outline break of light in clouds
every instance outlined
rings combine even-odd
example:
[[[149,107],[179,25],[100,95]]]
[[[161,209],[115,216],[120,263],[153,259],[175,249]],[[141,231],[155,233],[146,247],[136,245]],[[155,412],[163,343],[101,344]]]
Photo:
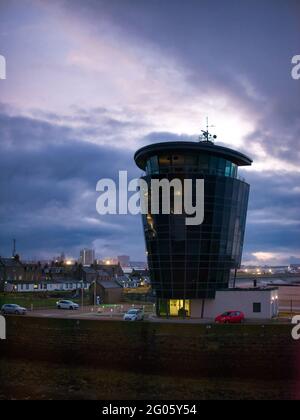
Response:
[[[9,252],[11,237],[18,237],[22,254],[42,256],[55,254],[62,249],[75,255],[81,247],[94,246],[102,256],[128,252],[135,259],[144,259],[142,231],[139,218],[129,218],[126,231],[122,217],[100,218],[95,211],[95,184],[100,177],[115,177],[119,169],[129,169],[133,176],[139,175],[132,158],[135,148],[150,142],[188,138],[196,139],[208,115],[220,142],[243,151],[253,157],[255,165],[244,172],[252,187],[248,225],[245,247],[245,261],[265,262],[260,257],[269,255],[270,261],[287,262],[300,258],[299,186],[300,83],[291,79],[291,57],[299,52],[299,23],[300,9],[297,1],[275,2],[270,0],[224,1],[190,0],[186,2],[172,0],[52,0],[0,0],[0,51],[7,59],[7,80],[0,83],[0,162],[3,168],[0,183],[2,198],[0,206],[0,223],[1,227],[0,254]],[[111,163],[111,151],[116,156]]]
[[[36,110],[74,116],[78,110],[79,119],[73,118],[72,125],[84,124],[80,117],[82,109],[90,110],[104,107],[111,118],[115,118],[124,123],[133,122],[139,123],[139,129],[129,131],[123,140],[133,148],[137,146],[142,135],[150,131],[182,133],[196,135],[208,114],[218,127],[222,129],[222,139],[232,144],[241,145],[243,137],[253,130],[253,122],[249,121],[249,111],[236,108],[234,99],[222,92],[210,90],[200,84],[196,90],[189,80],[189,69],[182,65],[177,57],[162,50],[150,40],[142,40],[126,34],[124,30],[109,20],[107,15],[99,13],[95,22],[90,21],[79,13],[82,5],[78,4],[77,13],[72,14],[67,6],[62,8],[63,3],[39,2],[26,2],[21,7],[27,15],[33,10],[23,25],[13,26],[8,25],[7,37],[13,48],[10,79],[3,91],[3,101],[12,104],[24,113],[31,115]],[[88,140],[105,143],[105,140],[96,129],[94,135],[89,135]],[[20,13],[20,6],[17,2],[7,9]],[[95,114],[94,119],[94,128],[99,127],[101,121]],[[24,35],[27,39],[25,45],[19,42]],[[62,118],[60,122],[70,124],[70,120]],[[12,88],[13,80],[17,80],[18,84]],[[12,68],[14,62],[18,64]]]

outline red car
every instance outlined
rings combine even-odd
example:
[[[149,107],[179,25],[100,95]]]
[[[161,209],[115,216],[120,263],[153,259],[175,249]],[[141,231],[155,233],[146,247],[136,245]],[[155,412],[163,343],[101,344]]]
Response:
[[[217,317],[216,316],[215,322],[221,324],[240,324],[244,322],[245,318],[245,316],[243,312],[239,311],[228,311]]]

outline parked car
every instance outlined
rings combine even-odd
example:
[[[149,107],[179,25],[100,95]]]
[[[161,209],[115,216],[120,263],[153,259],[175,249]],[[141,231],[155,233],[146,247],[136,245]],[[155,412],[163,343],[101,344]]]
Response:
[[[19,315],[26,315],[27,313],[27,309],[16,304],[4,304],[1,309],[1,313],[4,315],[10,314]]]
[[[239,311],[230,311],[223,313],[223,314],[216,317],[215,322],[221,324],[239,324],[244,322],[245,318],[245,316],[243,312]]]
[[[74,301],[65,300],[61,300],[56,303],[57,307],[57,309],[77,310],[79,309],[79,305],[73,302]]]
[[[144,313],[142,309],[129,309],[125,314],[123,319],[126,321],[143,321],[144,319]]]

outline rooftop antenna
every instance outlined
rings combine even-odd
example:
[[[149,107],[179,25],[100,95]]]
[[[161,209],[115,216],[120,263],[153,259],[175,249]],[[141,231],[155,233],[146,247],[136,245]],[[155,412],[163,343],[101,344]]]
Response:
[[[16,239],[13,239],[13,251],[12,256],[15,257],[16,255]]]
[[[199,136],[199,140],[200,142],[204,142],[208,143],[213,144],[217,137],[216,135],[212,135],[209,131],[209,128],[215,127],[213,125],[209,125],[209,121],[207,116],[206,121],[206,132],[205,130],[201,130],[202,134]]]

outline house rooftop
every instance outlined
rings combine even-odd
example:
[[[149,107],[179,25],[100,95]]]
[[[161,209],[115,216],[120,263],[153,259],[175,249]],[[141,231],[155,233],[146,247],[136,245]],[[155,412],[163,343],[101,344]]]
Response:
[[[97,283],[101,286],[106,289],[119,289],[122,287],[119,285],[114,281],[97,281]]]
[[[0,257],[0,265],[2,265],[6,267],[11,267],[18,266],[22,265],[20,261],[19,261],[14,258],[4,258]]]
[[[275,291],[278,290],[278,287],[270,286],[272,287],[266,286],[268,287],[259,287],[253,288],[255,287],[247,288],[237,288],[239,287],[234,288],[222,289],[217,289],[217,292],[256,292],[258,291],[263,292]]]
[[[85,266],[81,269],[86,273],[89,274],[96,274],[97,272],[94,268]]]

